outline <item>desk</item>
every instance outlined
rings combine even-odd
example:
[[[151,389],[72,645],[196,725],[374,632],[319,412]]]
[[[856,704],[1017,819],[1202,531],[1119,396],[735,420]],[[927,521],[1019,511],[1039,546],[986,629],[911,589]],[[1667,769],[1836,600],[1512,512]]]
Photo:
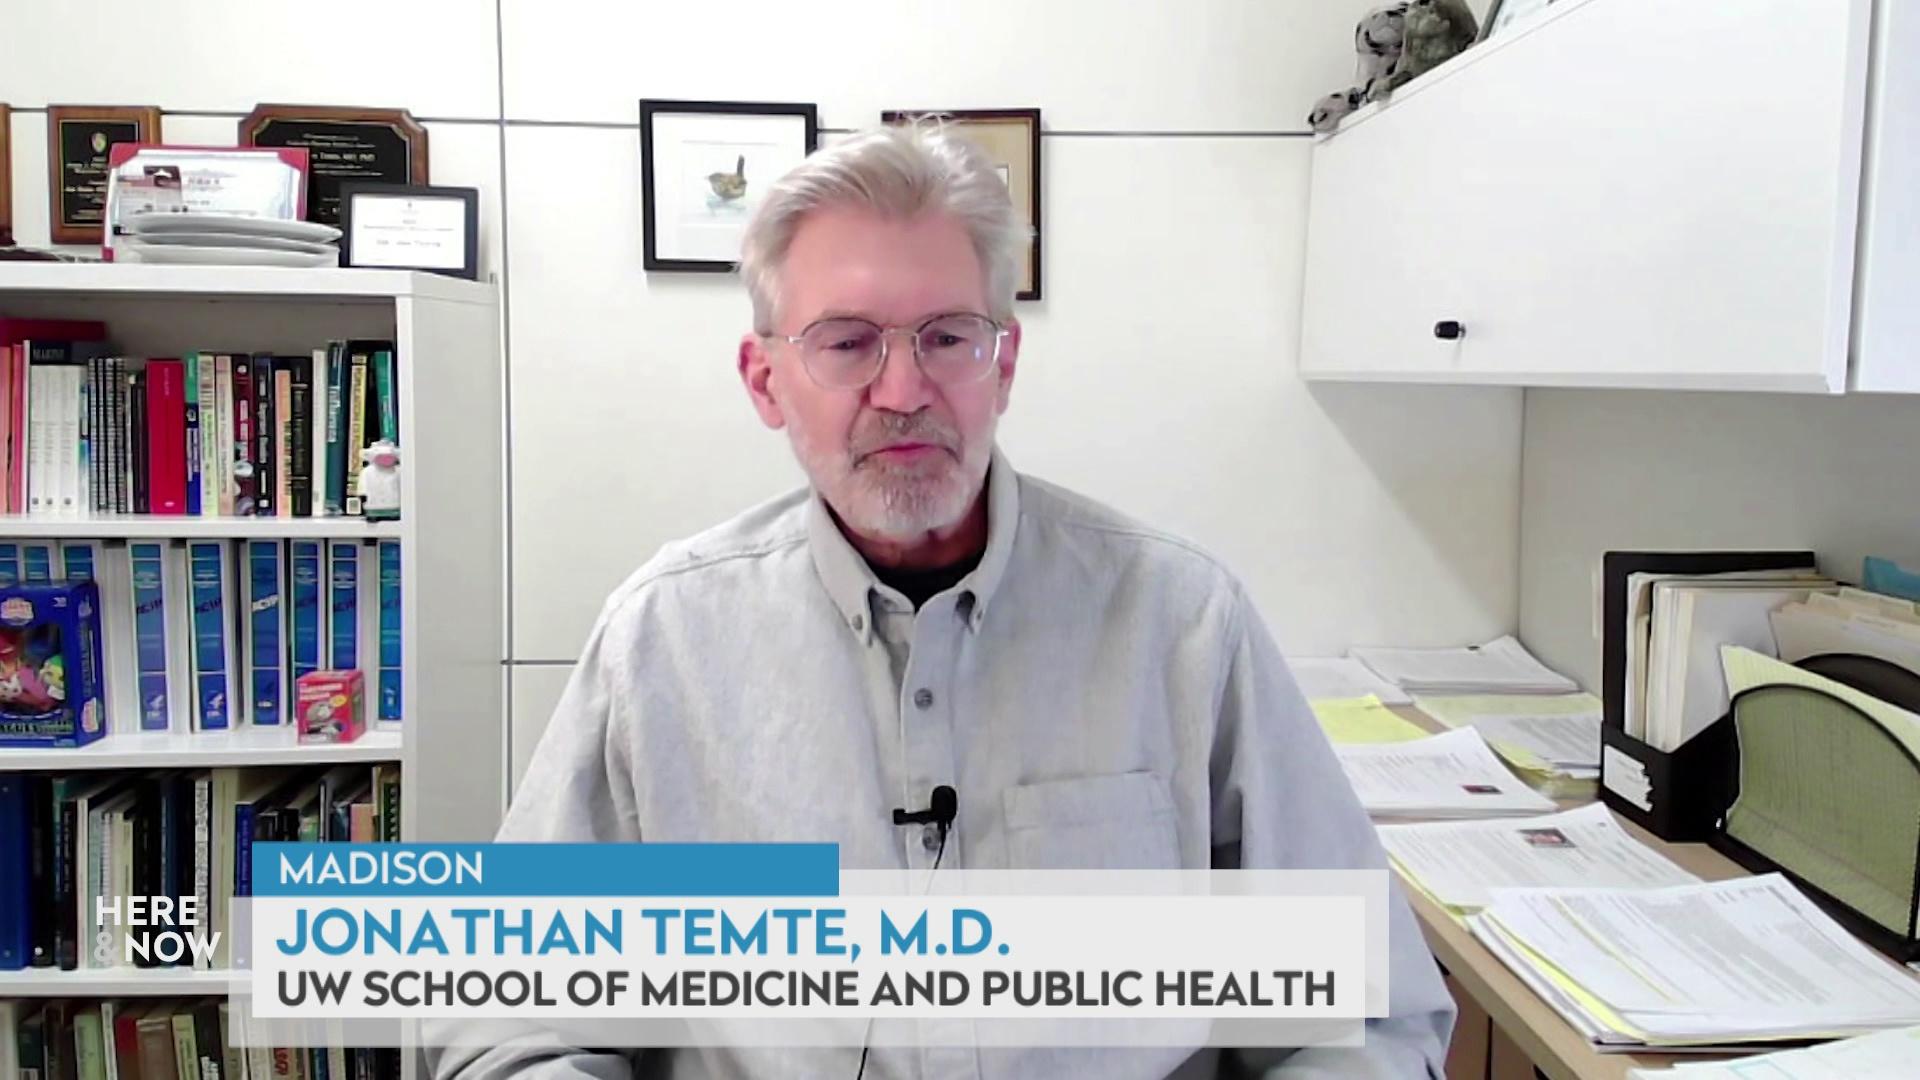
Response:
[[[1713,1060],[1705,1055],[1598,1054],[1589,1043],[1442,908],[1410,888],[1404,890],[1432,951],[1460,991],[1470,996],[1550,1080],[1623,1080],[1633,1068],[1662,1067],[1683,1061]],[[1700,843],[1676,844],[1665,842],[1616,814],[1613,819],[1635,838],[1661,852],[1678,865],[1705,880],[1723,880],[1749,874],[1744,868]],[[1410,706],[1394,710],[1422,727],[1438,732],[1448,729]],[[1585,800],[1562,802],[1563,810],[1581,806]]]

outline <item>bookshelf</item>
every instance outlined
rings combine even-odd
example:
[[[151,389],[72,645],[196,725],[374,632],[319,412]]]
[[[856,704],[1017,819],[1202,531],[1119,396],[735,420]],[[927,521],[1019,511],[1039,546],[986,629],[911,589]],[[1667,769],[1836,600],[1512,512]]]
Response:
[[[333,338],[391,338],[398,356],[403,517],[375,524],[356,518],[283,518],[0,515],[0,539],[392,539],[402,544],[402,722],[375,726],[350,745],[300,746],[288,728],[243,728],[225,733],[116,733],[80,749],[0,749],[0,772],[399,763],[404,785],[400,827],[406,840],[485,840],[499,821],[504,785],[504,629],[503,386],[494,286],[401,271],[84,264],[0,263],[0,313],[16,317],[102,320],[127,356],[167,356],[210,347],[300,353]],[[172,968],[39,969],[0,973],[0,998],[93,997],[223,994],[245,974]]]

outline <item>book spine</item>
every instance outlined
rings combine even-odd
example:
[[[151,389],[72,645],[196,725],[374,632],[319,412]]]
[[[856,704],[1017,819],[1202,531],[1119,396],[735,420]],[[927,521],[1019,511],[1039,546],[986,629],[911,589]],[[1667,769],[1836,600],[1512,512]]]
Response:
[[[374,359],[375,377],[375,389],[379,422],[379,438],[399,445],[398,398],[398,386],[394,352],[389,348],[376,351]]]
[[[193,779],[193,841],[192,894],[196,897],[197,931],[210,931],[211,914],[214,909],[213,890],[211,776],[203,772]],[[192,959],[192,966],[210,970],[212,956],[201,954]]]
[[[275,517],[292,517],[292,369],[284,360],[277,360],[275,369],[274,400],[275,475],[276,479]]]
[[[214,1080],[200,1076],[199,1059],[192,1005],[180,1005],[180,1011],[172,1015],[170,1024],[175,1054],[175,1067],[179,1080]]]
[[[328,546],[330,602],[328,616],[330,634],[327,668],[338,671],[350,670],[359,666],[359,641],[360,545],[357,541],[331,541]]]
[[[347,370],[344,342],[333,342],[328,349],[325,430],[327,469],[326,474],[325,507],[329,515],[345,514],[345,496],[349,463],[346,456],[345,397]]]
[[[132,449],[130,468],[132,513],[142,514],[149,513],[151,487],[147,376],[146,370],[137,370],[131,376],[128,390],[129,412],[129,442]]]
[[[11,395],[8,403],[13,440],[10,466],[11,504],[15,512],[31,512],[31,504],[28,489],[31,456],[29,407],[31,383],[25,342],[14,345],[10,352],[11,382]]]
[[[22,567],[21,580],[31,583],[45,583],[51,581],[53,576],[53,553],[51,545],[44,543],[29,543],[20,546],[21,563]]]
[[[324,577],[321,542],[314,540],[297,539],[289,541],[291,570],[291,659],[292,677],[297,685],[299,677],[320,669],[323,638],[322,626]]]
[[[31,841],[31,814],[28,806],[29,786],[25,774],[0,772],[0,971],[20,970],[30,965],[32,949],[31,898],[33,856],[29,846]],[[0,1032],[0,1037],[10,1037],[9,1033]]]
[[[150,360],[147,370],[148,463],[150,512],[156,514],[177,515],[186,513],[186,442],[184,400],[184,365],[180,360]]]
[[[344,512],[349,515],[360,515],[362,511],[358,479],[361,449],[365,448],[368,417],[365,405],[368,393],[370,355],[356,347],[351,357],[348,376],[348,392],[345,405],[347,440],[345,451],[345,479]]]
[[[90,412],[92,401],[89,367],[76,367],[69,376],[74,394],[73,408],[77,430],[75,454],[72,464],[74,497],[73,508],[75,512],[84,513],[91,510],[93,488],[91,472],[96,428],[92,425]],[[91,356],[85,362],[90,366],[95,360]]]
[[[277,541],[248,541],[250,646],[252,722],[257,725],[279,725],[282,721],[282,704],[284,697],[282,659],[281,554]]]
[[[51,444],[51,433],[47,430],[51,413],[48,387],[49,373],[47,368],[28,365],[27,374],[29,387],[27,409],[27,502],[30,515],[47,511],[50,486],[46,468],[47,451]]]
[[[188,353],[183,360],[184,513],[198,517],[202,512],[201,480],[204,468],[201,440],[200,356],[196,353]]]
[[[229,354],[220,354],[216,360],[216,417],[214,441],[214,460],[218,462],[214,482],[218,513],[224,516],[232,516],[236,513],[235,500],[234,455],[235,439],[234,427],[235,409],[233,370],[234,357]]]
[[[167,632],[164,590],[164,546],[154,542],[138,542],[127,545],[131,567],[141,731],[166,731],[170,725],[167,671]]]
[[[255,419],[256,404],[252,360],[245,356],[234,356],[233,361],[233,435],[234,515],[251,516],[258,511],[258,480],[253,458],[256,450]]]
[[[86,380],[87,400],[88,475],[90,496],[87,504],[89,509],[97,513],[107,510],[105,502],[107,490],[104,480],[106,453],[103,392],[105,384],[104,372],[108,362],[105,357],[90,357],[87,362]]]
[[[276,516],[277,477],[275,473],[275,365],[271,357],[257,354],[254,360],[254,418],[255,444],[253,457],[256,475],[256,514],[260,516]]]
[[[193,612],[193,680],[195,685],[196,725],[199,730],[227,730],[231,725],[229,701],[227,642],[228,613],[226,609],[226,544],[222,541],[195,541],[188,544]]]
[[[53,786],[51,818],[52,850],[50,865],[52,876],[52,936],[54,965],[62,970],[73,970],[77,967],[75,870],[74,839],[76,829],[75,805],[68,793],[68,781],[56,780]]]
[[[312,364],[310,358],[300,358],[294,362],[290,378],[289,399],[291,410],[288,424],[289,442],[288,456],[289,464],[288,486],[290,491],[291,515],[295,517],[313,517],[313,483],[315,463],[313,453],[313,397]]]
[[[196,374],[199,423],[197,445],[200,466],[198,480],[198,513],[213,517],[219,513],[217,433],[220,413],[217,407],[217,355],[203,353],[199,356]]]
[[[382,720],[402,720],[402,567],[400,542],[392,540],[381,540],[378,547],[379,577],[379,638],[380,662],[378,696],[378,718]]]

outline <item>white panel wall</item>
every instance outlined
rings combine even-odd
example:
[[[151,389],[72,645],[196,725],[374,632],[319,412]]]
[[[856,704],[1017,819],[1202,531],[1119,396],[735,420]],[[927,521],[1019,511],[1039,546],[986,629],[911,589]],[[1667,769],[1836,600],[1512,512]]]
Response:
[[[1091,0],[990,0],[970,6],[867,0],[812,4],[743,0],[719,19],[700,7],[569,0],[340,2],[321,7],[220,0],[161,10],[125,0],[9,4],[0,49],[0,100],[14,104],[15,232],[27,245],[46,242],[45,104],[159,104],[169,140],[231,143],[236,118],[261,101],[408,107],[431,128],[433,181],[483,189],[483,257],[506,285],[508,326],[512,644],[513,753],[518,774],[606,590],[661,545],[800,481],[781,436],[762,430],[742,399],[730,362],[747,304],[731,279],[640,271],[637,105],[640,96],[817,102],[829,130],[871,124],[885,108],[1041,107],[1046,113],[1046,302],[1022,307],[1029,342],[1004,440],[1017,463],[1207,544],[1243,574],[1288,649],[1331,652],[1358,641],[1453,642],[1509,630],[1518,612],[1514,573],[1521,405],[1516,391],[1304,386],[1294,378],[1307,152],[1303,118],[1313,99],[1352,80],[1351,25],[1375,0],[1222,0],[1121,9]],[[112,29],[88,34],[86,66],[59,45],[86,18]]]
[[[1594,575],[1601,553],[1609,549],[1786,548],[1815,550],[1827,574],[1858,582],[1864,555],[1879,554],[1920,566],[1920,402],[1899,398],[1533,390],[1526,395],[1521,551],[1521,632],[1526,643],[1546,662],[1594,688],[1598,684],[1599,642],[1593,636]]]

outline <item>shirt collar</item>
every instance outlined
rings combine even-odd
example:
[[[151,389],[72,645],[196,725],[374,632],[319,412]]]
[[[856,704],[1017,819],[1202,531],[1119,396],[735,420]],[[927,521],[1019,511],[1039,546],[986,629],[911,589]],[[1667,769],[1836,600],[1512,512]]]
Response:
[[[880,585],[868,565],[843,534],[817,489],[810,498],[807,516],[809,546],[816,569],[845,625],[864,642],[870,642],[873,634],[871,596]],[[973,597],[965,612],[970,630],[978,631],[1010,561],[1020,514],[1019,477],[997,447],[992,454],[987,478],[989,533],[979,564],[955,587],[963,593]]]

